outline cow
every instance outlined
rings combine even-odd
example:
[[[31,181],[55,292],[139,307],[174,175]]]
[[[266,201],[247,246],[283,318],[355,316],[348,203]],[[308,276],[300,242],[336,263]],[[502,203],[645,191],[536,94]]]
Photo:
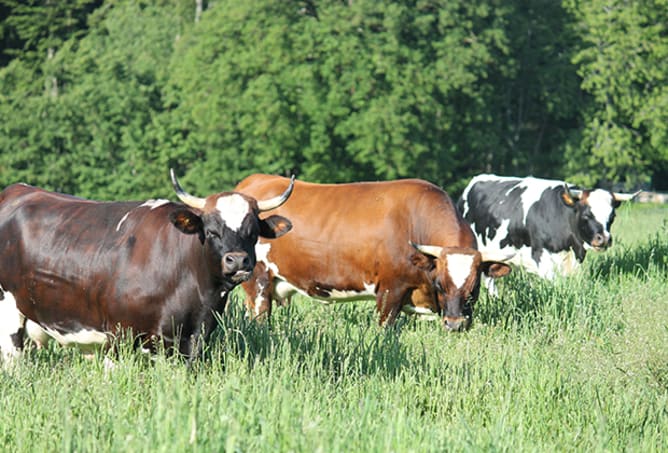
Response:
[[[472,228],[476,236],[478,247],[505,252],[516,252],[510,262],[546,279],[553,279],[559,275],[568,275],[574,272],[584,260],[587,250],[603,251],[613,245],[610,229],[615,217],[615,210],[621,202],[631,200],[636,194],[618,194],[603,189],[577,190],[565,181],[542,179],[531,177],[520,178],[483,174],[473,178],[463,192],[457,203],[457,208]],[[494,286],[490,281],[490,291],[496,293]]]
[[[48,191],[23,184],[13,184],[0,193],[0,358],[6,364],[21,353],[27,331],[43,338],[47,335],[64,345],[77,345],[86,350],[109,341],[121,332],[131,331],[138,348],[153,353],[159,344],[168,351],[180,353],[190,361],[200,353],[202,343],[216,326],[216,314],[221,313],[233,288],[250,277],[256,262],[254,247],[258,237],[277,238],[290,231],[291,225],[288,219],[275,215],[260,220],[259,213],[277,208],[288,199],[294,183],[286,180],[287,189],[280,195],[259,201],[241,193],[225,192],[199,198],[184,192],[172,169],[171,178],[176,195],[184,204],[161,200],[118,202],[99,202]]]
[[[273,300],[284,304],[295,292],[326,303],[363,299],[375,299],[380,325],[391,324],[401,311],[440,318],[446,330],[457,331],[468,329],[472,321],[473,308],[478,296],[481,271],[492,277],[505,276],[511,267],[500,261],[483,256],[477,249],[474,234],[458,213],[450,197],[440,188],[424,180],[408,179],[395,181],[336,184],[319,184],[296,181],[294,195],[273,213],[289,217],[294,227],[290,234],[270,242],[260,239],[256,247],[258,262],[252,278],[242,284],[246,294],[245,302],[250,316],[270,318]],[[285,177],[257,174],[242,180],[235,189],[256,197],[273,196],[286,182]]]

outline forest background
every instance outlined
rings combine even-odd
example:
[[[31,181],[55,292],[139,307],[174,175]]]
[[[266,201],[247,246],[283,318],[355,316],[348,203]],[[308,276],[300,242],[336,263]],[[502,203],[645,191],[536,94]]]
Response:
[[[0,186],[20,181],[71,194],[100,199],[136,199],[171,195],[167,169],[174,166],[188,191],[201,195],[232,188],[240,179],[254,172],[293,174],[308,181],[333,182],[419,177],[438,184],[455,195],[473,175],[483,172],[561,178],[584,185],[629,190],[637,188],[668,190],[668,0],[540,0],[346,1],[124,0],[0,0]]]

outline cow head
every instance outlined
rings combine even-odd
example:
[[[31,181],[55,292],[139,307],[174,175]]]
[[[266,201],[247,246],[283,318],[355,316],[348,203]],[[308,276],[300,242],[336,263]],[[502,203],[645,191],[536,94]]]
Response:
[[[237,192],[224,192],[201,198],[190,195],[182,189],[173,171],[170,170],[173,187],[180,200],[187,206],[171,213],[170,220],[182,233],[197,235],[201,242],[220,265],[222,275],[232,286],[249,279],[256,263],[255,246],[259,236],[267,238],[278,238],[290,230],[293,224],[287,219],[277,214],[260,220],[259,213],[276,208],[286,202],[292,192],[294,184],[294,176],[283,195],[261,201]]]
[[[636,196],[639,192],[634,194],[620,194],[601,189],[587,190],[574,190],[565,185],[561,197],[565,205],[574,210],[575,214],[573,227],[580,239],[584,241],[585,248],[592,248],[597,251],[604,250],[612,245],[612,238],[610,229],[615,217],[615,210],[623,201],[627,201]]]
[[[473,308],[479,294],[480,282],[480,275],[484,272],[488,277],[497,278],[507,275],[511,270],[509,265],[488,254],[484,255],[480,252],[471,248],[457,247],[444,247],[429,245],[410,244],[420,253],[413,257],[413,263],[419,267],[427,273],[432,284],[436,311],[440,314],[445,328],[450,331],[460,331],[469,328],[472,322]]]

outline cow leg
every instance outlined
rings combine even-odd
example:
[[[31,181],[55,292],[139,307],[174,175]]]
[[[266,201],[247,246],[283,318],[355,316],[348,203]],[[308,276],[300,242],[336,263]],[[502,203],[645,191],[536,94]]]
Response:
[[[264,262],[258,262],[253,272],[253,277],[241,285],[246,293],[245,303],[248,316],[253,319],[264,318],[268,319],[271,315],[272,307],[272,277]]]
[[[26,319],[19,311],[14,297],[11,293],[4,291],[0,286],[0,356],[3,366],[7,366],[12,363],[15,358],[18,357],[23,348]]]
[[[404,303],[404,299],[408,296],[408,290],[403,288],[385,289],[379,288],[379,289],[376,295],[376,308],[380,315],[379,322],[380,326],[387,326],[392,324],[396,319]]]
[[[51,338],[43,328],[36,323],[28,319],[25,325],[25,331],[26,335],[35,345],[39,349],[45,346],[51,339]]]

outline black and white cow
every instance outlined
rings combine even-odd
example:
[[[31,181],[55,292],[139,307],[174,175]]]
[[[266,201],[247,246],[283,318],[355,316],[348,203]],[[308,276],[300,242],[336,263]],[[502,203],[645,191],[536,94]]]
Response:
[[[504,252],[517,252],[511,262],[545,278],[551,279],[558,275],[569,275],[582,263],[588,249],[605,250],[613,244],[610,229],[615,217],[615,210],[622,201],[628,201],[637,194],[619,194],[600,189],[588,190],[576,190],[563,181],[542,179],[531,177],[521,178],[482,174],[472,179],[458,201],[458,209],[471,226],[476,236],[479,250],[496,250]]]

